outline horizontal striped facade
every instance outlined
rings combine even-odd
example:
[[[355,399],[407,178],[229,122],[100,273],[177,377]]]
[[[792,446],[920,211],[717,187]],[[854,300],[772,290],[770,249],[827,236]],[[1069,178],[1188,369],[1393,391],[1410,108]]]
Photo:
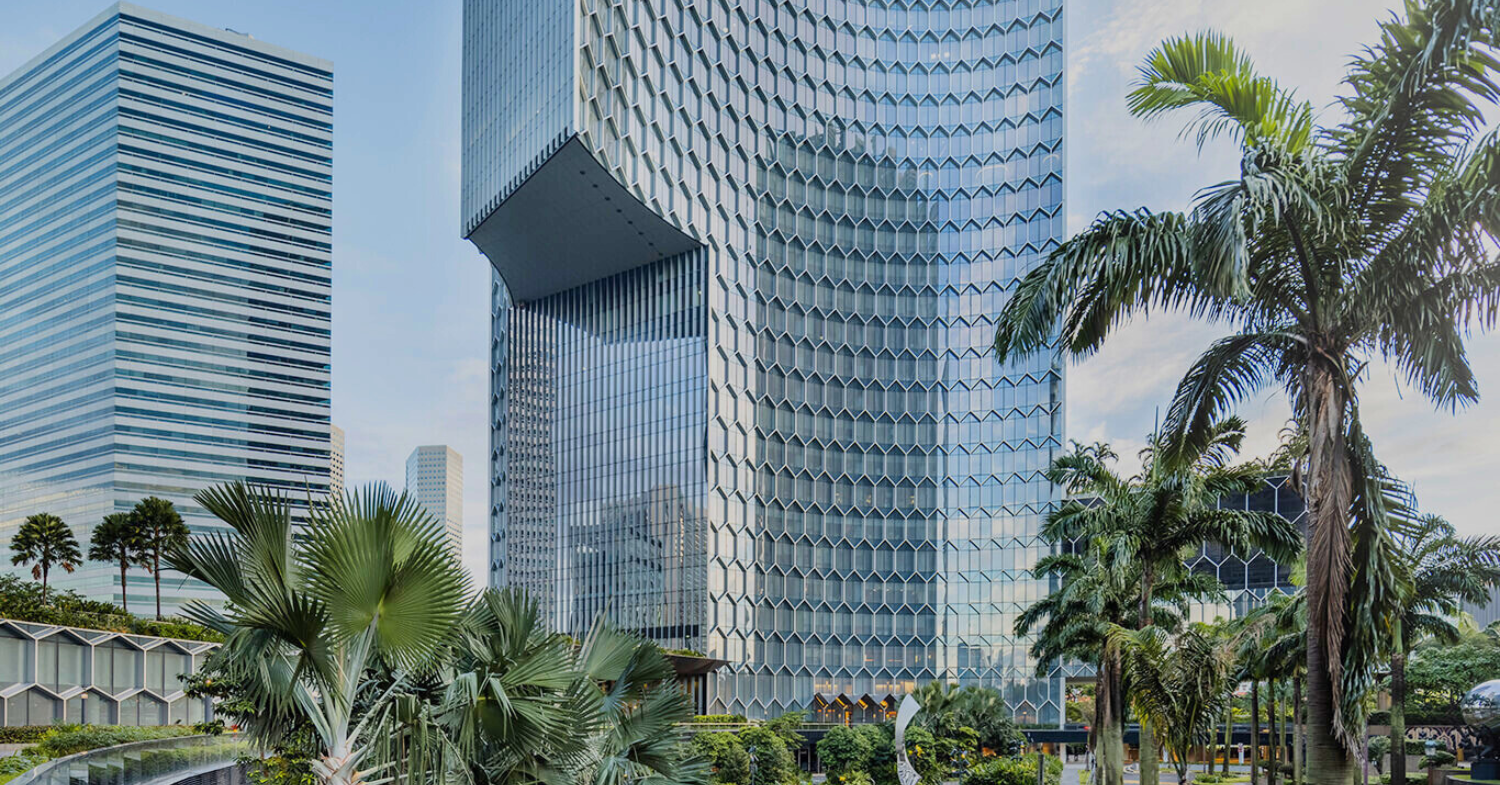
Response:
[[[190,501],[196,490],[240,478],[282,489],[297,498],[326,493],[329,485],[332,161],[332,64],[224,31],[119,3],[0,82],[0,538],[7,542],[26,515],[47,511],[64,518],[84,545],[98,520],[152,494],[173,500],[196,532],[216,523]],[[92,564],[57,582],[99,598],[120,600],[119,570]],[[213,594],[205,587],[169,574],[163,586],[169,604]],[[147,600],[149,575],[131,574],[130,598]]]

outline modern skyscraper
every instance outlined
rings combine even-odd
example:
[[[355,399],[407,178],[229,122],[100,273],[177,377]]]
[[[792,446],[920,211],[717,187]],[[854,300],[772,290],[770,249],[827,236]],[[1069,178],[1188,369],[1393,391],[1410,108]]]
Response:
[[[406,463],[406,490],[444,525],[455,553],[462,553],[463,505],[463,464],[461,455],[446,445],[417,446],[409,456]]]
[[[169,498],[196,532],[211,529],[217,522],[190,501],[194,491],[228,480],[246,480],[282,489],[295,498],[329,490],[332,64],[237,34],[120,2],[0,81],[0,540],[7,541],[25,515],[45,511],[61,516],[85,543],[93,525],[149,494]],[[92,563],[56,582],[100,598],[118,597],[117,570]],[[206,586],[169,575],[163,584],[166,605],[213,594]]]
[[[1063,445],[1063,365],[1046,356],[1003,367],[990,354],[994,315],[1018,281],[1064,233],[1064,42],[1061,0],[603,0],[465,1],[462,230],[493,263],[492,582],[530,588],[559,628],[578,634],[601,612],[662,642],[731,661],[709,684],[710,709],[759,716],[810,707],[821,717],[879,716],[919,683],[934,679],[997,686],[1020,718],[1059,721],[1061,675],[1038,679],[1028,642],[1011,633],[1016,614],[1048,589],[1028,572],[1044,549],[1036,530],[1059,496],[1041,473]]]
[[[330,490],[332,495],[337,496],[342,495],[345,489],[345,433],[342,428],[335,425],[330,425]]]

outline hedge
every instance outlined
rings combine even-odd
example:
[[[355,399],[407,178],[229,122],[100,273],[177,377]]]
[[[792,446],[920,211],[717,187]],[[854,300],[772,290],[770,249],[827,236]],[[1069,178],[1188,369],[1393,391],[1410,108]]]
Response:
[[[19,744],[34,743],[40,740],[46,733],[55,727],[51,725],[38,725],[36,726],[0,726],[0,744]]]
[[[94,749],[139,741],[195,735],[194,728],[183,726],[159,726],[137,727],[128,726],[60,725],[55,727],[40,740],[37,747],[38,752],[54,758]]]

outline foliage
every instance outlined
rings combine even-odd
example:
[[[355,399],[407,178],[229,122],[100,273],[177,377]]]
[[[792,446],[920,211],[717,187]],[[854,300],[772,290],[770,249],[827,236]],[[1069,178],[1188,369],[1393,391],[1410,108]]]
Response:
[[[1008,706],[996,688],[975,686],[962,687],[949,683],[935,681],[926,683],[913,694],[922,709],[914,721],[932,731],[937,738],[955,740],[972,754],[980,752],[967,739],[970,731],[974,734],[977,745],[1000,755],[1014,755],[1025,745],[1025,738],[1013,720]],[[941,745],[952,748],[953,744]]]
[[[875,748],[869,734],[860,732],[853,728],[841,725],[830,728],[823,738],[816,744],[819,758],[830,777],[852,771],[868,771]]]
[[[796,785],[800,778],[792,753],[787,749],[785,742],[776,732],[763,726],[753,726],[739,732],[740,740],[752,759],[749,785]]]
[[[1038,756],[1035,752],[1019,757],[1002,757],[990,758],[972,768],[962,779],[960,785],[1036,785],[1037,777]],[[1047,756],[1044,776],[1046,785],[1060,785],[1062,773],[1064,769],[1061,759],[1054,756]]]
[[[111,603],[93,600],[70,590],[49,590],[44,600],[40,584],[12,575],[0,575],[0,617],[21,621],[163,637],[216,642],[222,640],[222,635],[199,625],[180,619],[155,620],[142,618],[126,613]]]
[[[835,779],[828,780],[831,782],[835,782],[839,785],[874,785],[874,781],[871,775],[864,771],[849,771],[838,775]]]
[[[1411,701],[1418,712],[1428,713],[1439,718],[1459,719],[1458,703],[1472,686],[1500,675],[1500,643],[1488,636],[1473,633],[1450,645],[1436,644],[1419,648],[1407,666],[1406,675]]]
[[[51,758],[55,758],[95,749],[133,742],[193,735],[192,729],[184,726],[149,726],[145,727],[80,725],[58,725],[51,729],[37,744],[37,751]]]
[[[1368,759],[1375,767],[1378,773],[1384,773],[1385,757],[1391,750],[1392,742],[1388,735],[1373,736],[1368,740],[1367,751]]]
[[[1188,764],[1194,749],[1213,740],[1212,736],[1228,707],[1234,658],[1230,645],[1206,625],[1196,624],[1174,636],[1155,626],[1133,631],[1116,626],[1111,633],[1111,645],[1120,648],[1137,713],[1149,719],[1170,752],[1181,783],[1188,782]]]
[[[791,711],[764,722],[763,726],[779,736],[788,750],[794,752],[801,749],[806,743],[806,738],[799,732],[807,717],[807,711]]]
[[[262,757],[254,756],[241,761],[244,767],[246,779],[255,785],[316,785],[318,779],[312,768],[311,758],[304,756],[277,753]]]
[[[1425,755],[1418,761],[1418,768],[1437,768],[1454,765],[1456,758],[1454,753],[1444,750],[1436,750],[1431,753]]]
[[[718,714],[716,715],[696,715],[689,721],[693,724],[736,725],[741,724],[745,724],[747,720],[744,715]]]
[[[14,775],[27,771],[48,759],[44,756],[35,754],[26,751],[22,751],[15,754],[0,757],[0,775]]]
[[[721,785],[748,785],[749,777],[749,755],[737,735],[726,732],[709,732],[696,734],[691,741],[691,747],[694,754],[708,762],[712,773],[712,781]]]
[[[31,726],[0,726],[0,744],[24,744],[37,742],[48,732],[53,729],[53,725],[35,725]]]
[[[1405,739],[1404,748],[1407,754],[1412,755],[1420,755],[1426,752],[1426,740],[1418,739]],[[1438,750],[1448,751],[1448,746],[1446,740],[1440,739],[1435,739],[1434,748]]]
[[[46,513],[39,513],[27,517],[11,540],[12,565],[31,565],[33,578],[42,581],[42,596],[45,603],[49,575],[52,567],[59,567],[71,574],[82,561],[78,543],[71,529],[57,516]]]
[[[1351,756],[1395,621],[1396,563],[1385,525],[1390,516],[1387,478],[1362,427],[1358,397],[1369,358],[1385,359],[1428,399],[1448,408],[1477,400],[1477,384],[1463,347],[1471,326],[1493,327],[1500,313],[1500,262],[1492,254],[1500,226],[1500,140],[1483,130],[1483,106],[1500,98],[1492,45],[1500,11],[1492,0],[1414,0],[1380,25],[1380,40],[1353,56],[1338,105],[1339,125],[1319,127],[1311,105],[1256,70],[1248,55],[1216,32],[1168,39],[1147,56],[1128,102],[1133,113],[1146,120],[1189,110],[1183,131],[1202,143],[1222,136],[1240,145],[1238,175],[1201,191],[1188,212],[1108,212],[1026,275],[998,318],[994,349],[1002,362],[1041,352],[1094,353],[1120,323],[1172,308],[1236,329],[1213,345],[1188,370],[1166,415],[1167,444],[1175,452],[1200,444],[1210,425],[1268,385],[1284,388],[1304,443],[1293,467],[1309,505],[1308,634],[1309,765],[1319,779],[1342,780],[1352,777]]]

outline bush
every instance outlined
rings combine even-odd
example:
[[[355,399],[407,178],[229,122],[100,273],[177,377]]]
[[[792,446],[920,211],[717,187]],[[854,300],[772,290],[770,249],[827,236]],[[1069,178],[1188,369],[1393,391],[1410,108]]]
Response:
[[[718,714],[714,715],[699,715],[692,717],[691,724],[713,724],[717,725],[728,724],[745,724],[747,720],[744,715]]]
[[[691,745],[693,752],[709,762],[711,769],[713,782],[723,785],[749,785],[749,756],[739,737],[734,734],[726,732],[710,732],[697,734],[692,738]]]
[[[0,726],[0,743],[7,744],[19,744],[34,743],[40,740],[48,731],[52,730],[53,726],[49,725],[39,725],[37,726]]]
[[[1439,768],[1453,765],[1457,759],[1452,752],[1440,749],[1429,755],[1424,755],[1420,760],[1418,764],[1418,768]]]
[[[849,771],[828,780],[829,784],[844,785],[873,785],[873,778],[867,772],[861,771]]]
[[[785,713],[780,716],[764,722],[763,726],[777,735],[790,752],[794,753],[805,745],[807,740],[800,732],[807,715],[807,711],[794,711]]]
[[[0,758],[0,775],[16,775],[26,771],[47,760],[47,757],[27,752],[23,752]]]
[[[754,756],[755,764],[747,781],[749,785],[797,785],[800,781],[800,772],[795,764],[792,754],[776,732],[762,726],[754,726],[739,732],[739,740],[749,754]]]
[[[25,580],[16,575],[0,575],[0,617],[19,621],[86,628],[115,632],[216,642],[223,641],[222,636],[202,626],[181,620],[159,620],[141,618],[126,612],[111,603],[93,600],[70,590],[50,588],[44,604],[39,582]]]
[[[837,726],[830,729],[825,736],[817,744],[818,755],[830,779],[855,771],[863,773],[869,769],[874,751],[874,743],[868,734],[846,726]]]
[[[1426,751],[1426,740],[1414,739],[1405,739],[1405,751],[1407,755],[1423,755]],[[1439,739],[1435,741],[1436,749],[1446,751],[1448,747],[1446,740]]]
[[[132,742],[192,735],[192,728],[180,726],[134,727],[125,726],[58,725],[47,733],[38,743],[37,748],[39,752],[53,758],[66,756],[80,752]]]
[[[960,785],[1035,785],[1037,777],[1038,754],[1032,753],[1019,757],[990,759],[971,769],[963,779]],[[1048,756],[1045,771],[1045,780],[1047,785],[1060,785],[1064,765],[1058,757]]]
[[[1392,746],[1390,737],[1383,735],[1371,737],[1368,742],[1367,747],[1369,759],[1379,773],[1384,773],[1384,758],[1390,751]]]

